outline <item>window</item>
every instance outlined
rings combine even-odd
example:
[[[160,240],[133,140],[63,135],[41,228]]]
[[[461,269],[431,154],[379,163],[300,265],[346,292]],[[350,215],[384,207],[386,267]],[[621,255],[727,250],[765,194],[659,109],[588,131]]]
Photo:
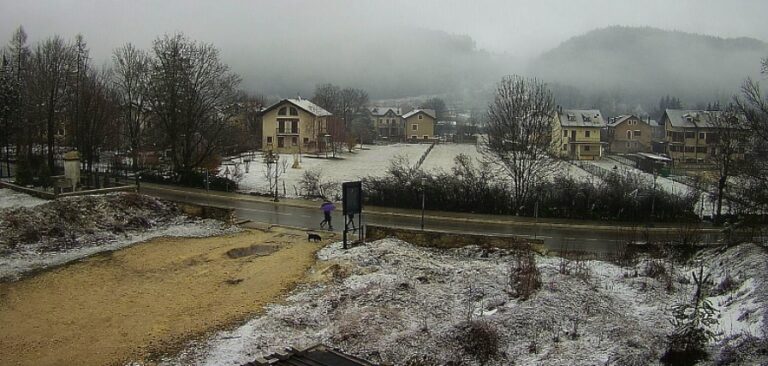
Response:
[[[562,146],[562,150],[567,150],[567,144],[563,144]]]
[[[584,151],[590,151],[590,147],[589,145],[585,145],[584,147]]]
[[[266,141],[269,145],[270,144],[273,142],[273,137],[271,136],[267,136]]]
[[[690,132],[685,132],[685,138],[687,139],[691,139],[695,138],[695,136],[694,132],[688,131]]]
[[[639,130],[635,130],[634,132],[634,136],[636,137],[640,137],[641,135],[641,131]]]
[[[425,140],[427,140],[429,138],[428,135],[424,135],[423,138]]]
[[[586,138],[589,138],[590,136],[590,131],[585,131],[584,133]]]
[[[292,146],[296,146],[298,143],[298,137],[294,136],[291,140]]]
[[[279,116],[283,116],[287,115],[287,107],[283,107],[279,109],[278,114]]]
[[[298,112],[296,108],[294,107],[290,107],[290,115],[293,116],[298,116]]]
[[[707,147],[696,147],[696,152],[699,153],[707,153]]]
[[[305,137],[304,139],[303,137],[303,142],[305,145],[309,143],[309,138]]]
[[[699,135],[699,139],[703,139],[701,140],[705,139],[705,134],[704,132],[700,132]]]
[[[412,135],[411,138],[412,139],[414,140],[418,138],[417,137],[416,135]]]
[[[568,136],[568,132],[567,130],[563,130],[563,137],[567,137]]]
[[[278,137],[278,146],[279,148],[283,148],[284,146],[284,137]]]
[[[418,125],[416,124],[412,124],[412,131],[416,131],[418,129]]]
[[[419,114],[418,117],[419,120],[422,120],[423,119],[423,115]]]
[[[685,146],[685,152],[688,153],[686,152],[691,152],[691,153],[695,151],[695,150],[694,146]]]
[[[632,131],[628,130],[627,131],[627,137],[628,141],[630,139],[632,139]]]

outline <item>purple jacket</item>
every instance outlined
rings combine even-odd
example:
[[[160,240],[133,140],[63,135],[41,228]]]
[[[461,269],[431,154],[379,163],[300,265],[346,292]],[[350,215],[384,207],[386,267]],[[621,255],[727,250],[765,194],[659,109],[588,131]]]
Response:
[[[331,202],[325,202],[320,206],[323,211],[326,212],[330,212],[334,210],[335,210],[335,205]]]

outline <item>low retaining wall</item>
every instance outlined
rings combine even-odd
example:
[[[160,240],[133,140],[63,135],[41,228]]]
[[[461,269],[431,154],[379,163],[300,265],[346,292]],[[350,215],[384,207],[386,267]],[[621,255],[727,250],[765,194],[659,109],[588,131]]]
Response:
[[[176,202],[177,206],[186,214],[190,216],[203,218],[206,219],[212,219],[219,220],[231,225],[235,223],[236,219],[233,208],[225,208],[210,206],[188,203]]]
[[[547,251],[544,247],[543,240],[523,238],[514,236],[499,236],[443,232],[430,230],[421,230],[391,227],[372,225],[367,225],[365,231],[366,241],[378,240],[389,237],[394,237],[418,246],[441,248],[445,249],[462,247],[470,245],[476,245],[485,248],[520,249],[533,250],[542,254]]]
[[[98,189],[76,191],[74,192],[68,192],[56,194],[57,193],[43,191],[14,184],[0,181],[0,187],[5,188],[12,189],[12,190],[28,194],[39,198],[51,200],[60,197],[80,196],[84,195],[103,194],[117,192],[136,192],[136,186],[130,185]]]

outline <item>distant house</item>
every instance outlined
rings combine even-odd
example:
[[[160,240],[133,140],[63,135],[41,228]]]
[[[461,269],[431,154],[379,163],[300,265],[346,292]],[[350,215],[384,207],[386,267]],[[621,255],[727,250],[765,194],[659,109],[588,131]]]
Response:
[[[622,115],[611,119],[607,126],[607,140],[610,153],[627,153],[652,152],[652,140],[654,129],[649,120],[645,120],[633,115]]]
[[[666,109],[662,117],[662,121],[665,131],[666,153],[673,161],[674,165],[707,164],[710,154],[714,153],[718,139],[718,130],[715,124],[715,120],[721,112],[715,111],[693,110],[682,110]]]
[[[405,129],[405,137],[409,140],[429,140],[434,138],[435,134],[436,114],[434,110],[430,109],[416,109],[403,115],[402,117],[404,121]]]
[[[307,100],[299,98],[300,99],[284,99],[266,108],[262,113],[262,146],[264,151],[287,152],[303,152],[316,151],[319,147],[321,142],[330,138],[328,126],[328,121],[332,117],[331,113]]]
[[[402,110],[398,107],[385,107],[375,106],[369,108],[370,114],[379,137],[391,141],[393,140],[398,141],[402,140],[405,133],[404,121],[402,117]]]
[[[596,160],[602,158],[601,129],[605,126],[605,122],[599,110],[568,110],[558,107],[553,120],[552,129],[552,151],[554,155],[579,160]]]

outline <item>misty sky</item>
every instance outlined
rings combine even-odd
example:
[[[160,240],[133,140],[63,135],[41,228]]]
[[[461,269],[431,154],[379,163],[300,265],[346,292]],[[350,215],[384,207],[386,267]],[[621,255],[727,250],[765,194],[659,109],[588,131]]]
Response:
[[[0,0],[0,36],[7,40],[15,27],[22,23],[33,41],[54,33],[69,37],[79,32],[85,36],[96,58],[105,58],[114,46],[129,41],[146,48],[157,35],[168,32],[183,31],[193,38],[212,42],[219,47],[247,47],[249,37],[255,33],[269,32],[278,40],[283,29],[292,28],[290,40],[310,43],[313,32],[334,32],[342,40],[356,35],[355,29],[397,30],[412,27],[440,30],[472,37],[479,47],[497,53],[510,53],[524,59],[531,58],[571,37],[593,29],[610,25],[641,25],[728,37],[747,36],[768,41],[768,27],[765,23],[768,1],[762,0],[721,1],[707,0],[680,0],[620,1],[616,0],[460,1],[416,0],[356,1],[169,1],[111,1],[105,0],[73,1]],[[296,31],[307,36],[296,40]]]

